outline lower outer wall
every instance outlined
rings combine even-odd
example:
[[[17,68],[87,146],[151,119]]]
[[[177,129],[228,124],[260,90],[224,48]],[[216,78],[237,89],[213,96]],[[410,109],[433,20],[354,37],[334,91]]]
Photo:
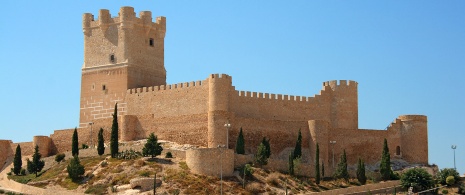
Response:
[[[234,153],[232,149],[216,148],[200,148],[198,149],[192,149],[186,151],[186,163],[192,172],[196,174],[202,174],[212,176],[220,176],[222,171],[223,176],[232,176],[234,169]]]

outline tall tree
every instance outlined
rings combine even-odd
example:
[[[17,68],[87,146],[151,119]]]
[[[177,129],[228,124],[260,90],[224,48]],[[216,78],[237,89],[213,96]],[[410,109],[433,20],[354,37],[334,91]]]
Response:
[[[271,155],[270,140],[271,139],[266,139],[266,137],[263,137],[262,142],[265,147],[266,153],[265,151],[266,158],[269,158]]]
[[[161,143],[158,143],[157,135],[156,137],[154,134],[155,133],[151,133],[147,139],[147,142],[144,147],[142,151],[144,156],[146,156],[150,155],[152,159],[153,158],[158,155],[160,155],[163,149],[161,146]]]
[[[294,156],[294,151],[291,151],[290,155],[289,153],[288,165],[289,173],[290,175],[294,175],[294,158],[293,154]]]
[[[390,180],[392,171],[391,169],[390,160],[389,148],[388,147],[387,140],[385,137],[384,141],[384,145],[383,148],[381,161],[380,166],[380,171],[382,179],[386,181],[386,180]]]
[[[337,169],[335,175],[336,178],[342,178],[348,181],[349,177],[348,171],[347,168],[347,162],[346,153],[344,149],[342,156],[341,154],[341,156],[340,161],[337,166]]]
[[[84,166],[80,164],[80,161],[78,156],[76,154],[72,160],[71,158],[71,160],[67,167],[67,171],[70,178],[74,181],[75,181],[81,176],[85,173],[85,171]]]
[[[42,170],[45,164],[46,163],[42,160],[40,160],[41,156],[41,155],[38,150],[39,150],[39,148],[36,144],[34,151],[32,163],[28,158],[27,161],[27,168],[30,174],[31,173],[35,173],[35,174],[37,178],[38,172],[40,172]]]
[[[302,138],[301,131],[299,128],[298,136],[295,147],[293,157],[294,155],[294,159],[301,157],[302,153],[301,144],[302,146]]]
[[[98,145],[97,147],[98,155],[100,155],[100,156],[104,154],[105,150],[104,143],[103,128],[100,128],[98,135]]]
[[[266,148],[264,144],[263,145],[263,141],[258,147],[256,156],[255,157],[255,161],[260,165],[266,165],[268,161],[268,159],[266,153]]]
[[[316,184],[320,184],[320,180],[321,178],[320,174],[319,161],[319,146],[317,142],[316,146],[316,150],[315,163],[315,171],[316,175],[315,176]]]
[[[77,128],[75,128],[72,138],[72,154],[73,156],[78,155],[79,155],[78,139],[78,137]]]
[[[243,134],[242,128],[241,126],[240,131],[237,139],[236,146],[236,153],[239,154],[245,154],[245,142]]]
[[[22,165],[22,160],[20,144],[18,144],[16,148],[14,159],[14,165],[13,172],[15,175],[19,175],[21,171]]]
[[[358,181],[363,185],[366,184],[366,180],[367,180],[365,173],[365,168],[364,163],[359,157],[358,162],[357,169],[356,173]]]
[[[322,163],[322,167],[321,171],[322,169],[321,173],[321,177],[324,178],[325,176],[325,171],[324,160]]]
[[[110,146],[111,154],[112,158],[117,158],[118,152],[119,151],[118,146],[118,129],[117,112],[117,104],[116,102],[113,115],[113,119],[110,142]]]

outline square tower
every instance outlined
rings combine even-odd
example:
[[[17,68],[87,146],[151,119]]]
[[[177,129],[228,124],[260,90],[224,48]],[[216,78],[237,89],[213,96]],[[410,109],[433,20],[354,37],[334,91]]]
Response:
[[[98,20],[94,20],[94,16],[88,12],[83,15],[84,49],[84,63],[82,69],[81,88],[80,111],[80,127],[85,126],[89,123],[99,119],[110,118],[113,112],[114,104],[122,101],[128,89],[134,88],[163,85],[166,85],[166,71],[164,65],[164,40],[166,29],[166,17],[157,17],[156,22],[152,22],[152,16],[150,11],[142,11],[137,18],[133,7],[122,7],[117,17],[112,18],[108,10],[103,9],[99,11]],[[119,105],[120,113],[125,111],[125,104]]]

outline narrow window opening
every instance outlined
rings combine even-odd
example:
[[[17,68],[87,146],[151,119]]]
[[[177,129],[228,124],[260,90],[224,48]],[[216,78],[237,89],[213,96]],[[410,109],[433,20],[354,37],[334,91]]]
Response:
[[[154,40],[155,39],[151,38],[149,40],[149,44],[152,48],[154,45]]]
[[[111,63],[115,62],[115,58],[114,54],[111,54],[110,57],[110,62],[113,62]]]
[[[400,155],[400,146],[397,146],[396,149],[396,155]]]
[[[106,90],[106,85],[102,85],[102,90],[106,91],[104,90]]]

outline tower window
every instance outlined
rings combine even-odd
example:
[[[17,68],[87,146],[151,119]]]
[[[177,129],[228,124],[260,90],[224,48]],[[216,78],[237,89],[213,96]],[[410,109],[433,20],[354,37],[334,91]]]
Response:
[[[106,85],[102,85],[102,90],[105,91],[106,89]]]
[[[110,57],[110,62],[114,63],[115,62],[115,58],[114,54],[111,54]]]
[[[151,38],[149,40],[149,44],[152,48],[154,45],[154,40],[155,39]]]
[[[400,147],[401,146],[397,146],[396,149],[396,155],[400,155],[401,154]]]

